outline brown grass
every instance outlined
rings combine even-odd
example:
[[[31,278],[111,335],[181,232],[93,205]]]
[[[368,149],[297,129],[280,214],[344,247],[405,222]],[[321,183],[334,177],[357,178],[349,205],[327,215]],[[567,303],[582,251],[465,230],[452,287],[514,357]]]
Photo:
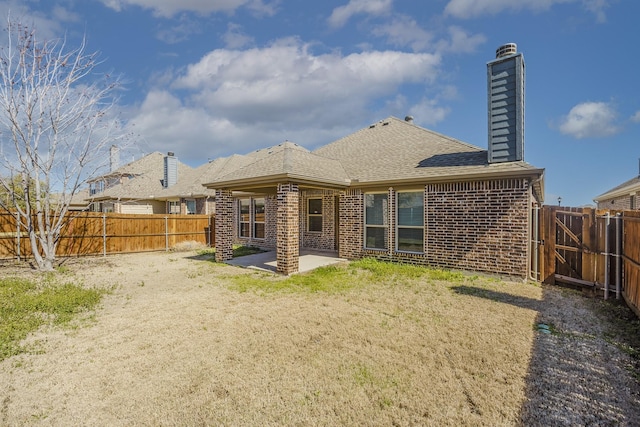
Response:
[[[107,425],[114,426],[267,425],[454,425],[581,424],[585,419],[593,424],[632,424],[639,414],[638,385],[624,368],[630,357],[606,339],[606,330],[589,301],[576,294],[530,284],[474,276],[444,275],[448,280],[420,277],[392,276],[360,286],[313,292],[237,290],[229,278],[244,274],[272,280],[264,274],[212,263],[192,253],[156,253],[79,260],[66,266],[70,274],[83,278],[87,284],[117,285],[115,291],[106,297],[93,322],[78,329],[47,329],[30,338],[37,351],[0,362],[0,425]],[[597,354],[617,365],[598,373],[591,362]],[[535,329],[541,321],[553,326],[554,334],[543,335]],[[351,272],[357,280],[370,277],[365,270]],[[590,390],[590,384],[598,384],[605,392]],[[571,387],[570,382],[582,382],[581,387]],[[569,364],[580,372],[566,371]]]

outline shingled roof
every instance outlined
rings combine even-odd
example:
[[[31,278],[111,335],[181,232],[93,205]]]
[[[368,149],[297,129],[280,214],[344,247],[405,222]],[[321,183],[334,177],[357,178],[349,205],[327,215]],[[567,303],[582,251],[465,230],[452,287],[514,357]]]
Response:
[[[485,179],[516,176],[541,177],[544,171],[524,162],[510,162],[489,164],[486,150],[424,128],[394,117],[390,117],[311,152],[296,144],[287,142],[243,156],[246,163],[235,170],[224,167],[219,174],[206,182],[208,188],[238,188],[262,183],[266,184],[286,180],[302,183],[339,187],[419,182],[440,182],[455,179]],[[542,187],[538,181],[536,191],[542,197]]]
[[[104,176],[112,177],[117,176],[125,177],[121,183],[113,186],[100,193],[96,194],[91,199],[95,201],[110,200],[133,200],[154,198],[164,190],[163,184],[164,174],[164,159],[165,155],[159,152],[155,152],[145,156],[138,160],[129,163]],[[178,161],[178,181],[180,181],[182,175],[187,175],[194,169]],[[97,178],[91,181],[97,181],[101,178]]]
[[[622,196],[627,196],[633,192],[640,191],[640,176],[637,176],[615,187],[600,195],[593,199],[597,203],[607,200]]]

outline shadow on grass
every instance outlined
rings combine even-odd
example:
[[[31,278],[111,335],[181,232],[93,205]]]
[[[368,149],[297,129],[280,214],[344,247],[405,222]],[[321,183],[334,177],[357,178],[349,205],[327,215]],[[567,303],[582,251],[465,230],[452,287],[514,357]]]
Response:
[[[612,332],[615,327],[615,319],[609,319],[611,313],[598,316],[598,309],[610,302],[588,300],[576,293],[569,294],[554,287],[543,286],[542,300],[538,300],[467,285],[453,288],[456,293],[477,297],[536,311],[535,331],[525,387],[525,400],[521,408],[521,424],[527,426],[610,425],[623,426],[640,425],[640,391],[638,370],[632,366],[624,353],[637,350],[625,338]],[[537,328],[539,324],[550,324],[549,333]]]

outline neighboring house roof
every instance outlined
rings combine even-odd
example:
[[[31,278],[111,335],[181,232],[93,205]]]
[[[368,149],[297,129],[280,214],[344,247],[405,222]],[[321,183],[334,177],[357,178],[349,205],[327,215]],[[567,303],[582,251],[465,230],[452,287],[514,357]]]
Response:
[[[108,174],[99,177],[92,180],[93,182],[98,181],[102,178],[118,176],[127,177],[122,182],[104,190],[103,192],[94,195],[91,199],[96,201],[111,200],[143,200],[154,199],[166,189],[163,187],[164,171],[164,159],[165,155],[159,152],[155,152],[145,156],[138,160],[125,165]],[[178,161],[178,182],[180,182],[182,176],[189,174],[192,168]]]
[[[636,192],[640,192],[640,176],[637,176],[615,187],[600,195],[593,199],[597,203],[607,200],[614,199],[621,196],[627,196],[631,194]]]
[[[89,189],[83,189],[76,192],[71,199],[69,205],[69,210],[78,210],[83,211],[88,209],[90,204],[87,200],[89,197]]]
[[[311,152],[290,142],[254,152],[244,156],[246,164],[236,169],[227,169],[215,176],[209,176],[206,185],[210,188],[235,188],[290,179],[297,182],[312,182],[340,187],[411,183],[418,180],[422,182],[441,182],[456,179],[487,179],[501,177],[538,177],[534,188],[540,201],[544,198],[541,181],[544,170],[536,168],[525,162],[488,163],[488,154],[485,150],[394,117],[390,117]]]
[[[155,195],[155,199],[164,200],[183,197],[194,198],[215,197],[215,190],[208,189],[202,185],[204,182],[203,180],[207,173],[211,168],[211,162],[192,169],[180,172],[179,173],[177,183],[167,188],[164,188]]]

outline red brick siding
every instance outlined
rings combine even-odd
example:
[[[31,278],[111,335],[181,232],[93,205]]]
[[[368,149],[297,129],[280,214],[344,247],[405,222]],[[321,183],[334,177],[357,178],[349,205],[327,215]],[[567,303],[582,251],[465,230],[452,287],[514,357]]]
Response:
[[[233,235],[234,231],[233,214],[234,210],[233,206],[234,202],[231,191],[225,190],[216,190],[216,204],[215,227],[215,247],[216,249],[215,258],[218,263],[232,259],[233,255]]]
[[[632,206],[632,197],[629,195],[603,201],[598,203],[598,209],[628,210],[634,209],[638,209],[638,204],[637,200],[634,200],[634,206]],[[635,195],[634,199],[639,196]]]
[[[277,230],[277,271],[286,275],[297,272],[299,267],[299,193],[298,186],[294,184],[279,184],[277,196],[277,222],[276,226]]]
[[[396,191],[392,188],[388,189],[389,211],[389,246],[387,251],[363,249],[364,221],[363,192],[356,189],[348,190],[341,196],[340,225],[340,256],[351,259],[370,256],[380,259],[422,264],[438,267],[495,273],[523,277],[528,275],[529,206],[531,191],[528,179],[508,179],[489,181],[434,184],[424,185],[425,197],[425,252],[421,254],[396,252],[395,219]]]
[[[527,179],[510,179],[505,180],[442,184],[431,184],[426,186],[426,259],[429,264],[452,268],[496,273],[522,277],[528,277],[528,253],[530,185]]]
[[[364,210],[363,201],[363,192],[359,189],[350,189],[345,191],[340,195],[339,202],[339,256],[342,258],[353,259],[362,257],[364,244],[363,239],[363,224],[364,220],[363,215]]]

